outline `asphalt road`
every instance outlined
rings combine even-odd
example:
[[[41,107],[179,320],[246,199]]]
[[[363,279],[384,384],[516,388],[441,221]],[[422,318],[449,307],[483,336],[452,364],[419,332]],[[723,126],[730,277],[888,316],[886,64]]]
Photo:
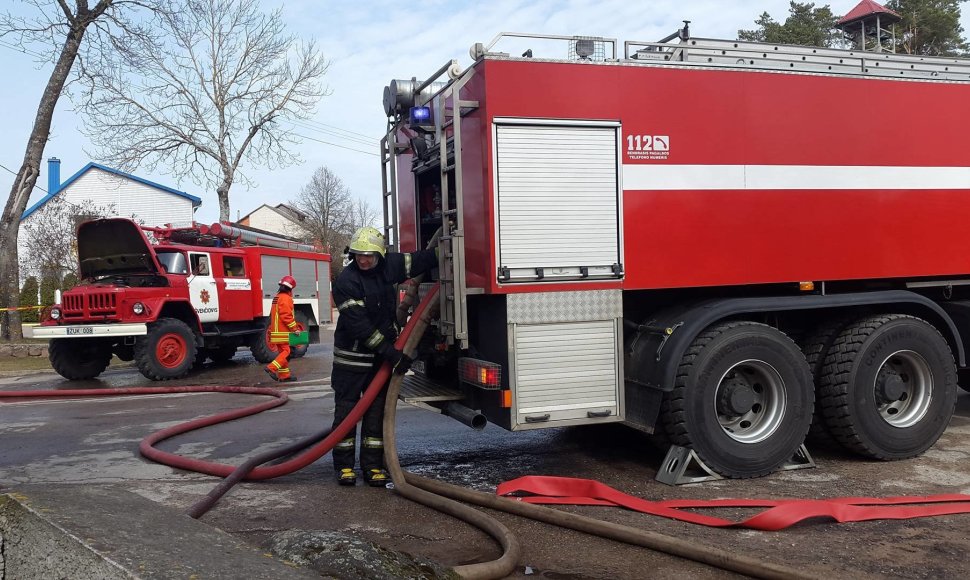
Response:
[[[524,475],[557,475],[595,479],[644,499],[772,498],[809,498],[970,493],[970,394],[961,392],[956,415],[940,442],[920,458],[892,463],[863,461],[835,449],[811,449],[818,468],[781,472],[755,480],[715,481],[672,488],[653,480],[662,457],[645,436],[621,426],[556,429],[513,434],[491,425],[479,433],[441,415],[404,405],[399,408],[398,435],[402,465],[410,471],[491,493],[499,483]],[[148,434],[174,424],[253,403],[251,395],[191,394],[116,398],[45,400],[0,404],[0,492],[37,484],[64,484],[126,489],[171,508],[185,510],[216,485],[218,479],[153,463],[138,456],[138,442]],[[500,549],[483,533],[383,489],[337,487],[328,456],[300,471],[274,480],[240,484],[201,520],[258,546],[267,547],[277,533],[288,530],[332,530],[453,566],[497,557]],[[970,578],[970,515],[839,524],[817,518],[780,532],[708,528],[613,508],[571,506],[563,509],[676,536],[696,545],[707,545],[827,577]],[[291,363],[300,380],[285,387],[292,400],[283,407],[162,442],[160,448],[187,456],[236,464],[253,455],[300,439],[331,424],[333,397],[329,386],[330,348],[314,344],[308,356]],[[494,514],[519,536],[525,551],[514,577],[577,578],[723,578],[731,575],[702,564],[504,514]],[[174,385],[274,385],[247,352],[241,350],[228,365],[209,365],[182,381],[150,383],[132,368],[110,368],[98,380],[72,383],[47,373],[0,376],[0,391]],[[741,520],[754,511],[730,509],[710,514]]]

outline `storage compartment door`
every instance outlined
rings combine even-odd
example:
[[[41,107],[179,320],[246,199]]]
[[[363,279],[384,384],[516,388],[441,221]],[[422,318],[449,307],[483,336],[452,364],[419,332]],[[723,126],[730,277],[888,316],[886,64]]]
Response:
[[[618,319],[609,320],[513,325],[515,416],[516,429],[522,429],[616,421],[621,419],[619,394],[619,338]]]
[[[622,276],[619,215],[621,216],[617,161],[617,126],[506,125],[496,124],[495,129],[498,230],[496,234],[499,266],[497,277],[500,282],[617,278]]]

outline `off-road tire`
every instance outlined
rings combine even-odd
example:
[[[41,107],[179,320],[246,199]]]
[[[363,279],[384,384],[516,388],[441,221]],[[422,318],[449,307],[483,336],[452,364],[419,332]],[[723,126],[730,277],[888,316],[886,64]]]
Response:
[[[708,467],[725,477],[748,478],[766,475],[790,460],[803,441],[811,423],[814,395],[811,372],[803,353],[787,335],[769,326],[754,322],[737,321],[714,324],[697,336],[682,358],[673,390],[665,394],[661,412],[664,430],[673,444],[691,448]],[[748,412],[735,412],[728,403],[745,406],[744,401],[751,402]],[[727,395],[733,391],[746,395],[737,400]]]
[[[263,364],[267,364],[274,360],[278,353],[270,345],[268,338],[269,317],[267,318],[262,325],[260,332],[252,335],[249,341],[249,347],[255,360]]]
[[[831,446],[840,444],[828,432],[824,422],[822,408],[822,398],[818,395],[820,387],[821,376],[826,356],[841,332],[854,321],[846,318],[834,318],[824,322],[812,330],[798,342],[804,354],[812,372],[816,394],[812,423],[807,436],[807,440],[822,445]]]
[[[830,434],[847,449],[865,457],[882,460],[897,460],[917,456],[933,445],[945,430],[955,409],[957,381],[957,370],[949,345],[937,329],[926,321],[909,315],[889,314],[868,317],[856,322],[841,332],[825,358],[819,395],[822,399],[823,418]],[[887,376],[897,381],[886,392]]]
[[[50,341],[48,348],[50,362],[55,371],[63,377],[69,380],[83,380],[95,378],[101,374],[109,365],[112,355],[110,344],[96,338],[71,339],[63,338],[55,338]]]
[[[195,362],[197,349],[193,332],[186,323],[174,318],[162,318],[149,325],[147,335],[136,340],[135,349],[135,361],[141,373],[147,378],[154,380],[166,380],[180,378],[188,374]]]

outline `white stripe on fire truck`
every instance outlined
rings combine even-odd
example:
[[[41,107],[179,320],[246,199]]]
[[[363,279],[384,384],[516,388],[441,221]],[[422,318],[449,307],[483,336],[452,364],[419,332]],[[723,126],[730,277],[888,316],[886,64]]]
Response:
[[[829,189],[870,190],[878,189],[891,190],[913,189],[920,190],[963,189],[970,187],[970,167],[841,166],[773,165],[683,165],[659,164],[623,164],[623,189],[628,190],[733,190],[737,189],[764,190],[776,189],[783,190],[825,190]]]

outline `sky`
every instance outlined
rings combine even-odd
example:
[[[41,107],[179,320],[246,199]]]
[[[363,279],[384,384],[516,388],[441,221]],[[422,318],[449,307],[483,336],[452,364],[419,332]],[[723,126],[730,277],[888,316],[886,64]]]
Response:
[[[681,27],[688,19],[695,37],[735,39],[738,29],[753,29],[760,14],[767,11],[777,22],[788,18],[788,0],[737,0],[730,2],[707,0],[652,0],[646,3],[627,0],[496,0],[472,2],[460,0],[425,0],[413,3],[382,1],[287,0],[262,2],[265,11],[280,8],[289,33],[315,41],[331,64],[323,81],[331,93],[319,102],[314,117],[292,128],[304,141],[296,150],[303,161],[282,169],[242,168],[255,184],[251,187],[236,183],[230,191],[231,220],[247,214],[265,203],[271,205],[294,200],[317,168],[325,165],[341,177],[352,193],[380,211],[381,183],[379,141],[386,131],[387,120],[382,107],[383,88],[393,79],[426,78],[451,59],[457,59],[462,69],[473,64],[467,50],[476,42],[488,43],[501,32],[597,36],[617,39],[621,53],[624,41],[656,42]],[[6,199],[22,160],[38,102],[50,74],[52,63],[37,63],[36,58],[0,41],[0,53],[7,82],[0,83],[0,108],[3,112],[3,130],[0,139],[0,194]],[[92,161],[101,162],[81,130],[81,122],[67,98],[59,101],[44,158],[59,157],[63,181]],[[135,175],[200,197],[203,203],[195,215],[198,223],[218,222],[218,204],[214,191],[157,170],[137,169]],[[30,205],[46,194],[47,172],[44,162]],[[856,5],[856,0],[837,0],[828,3],[835,14],[845,14]],[[493,49],[519,55],[526,46],[521,41],[502,42]],[[11,0],[3,0],[1,8],[23,13],[34,8]],[[970,10],[965,10],[961,22],[965,31],[970,30]]]

